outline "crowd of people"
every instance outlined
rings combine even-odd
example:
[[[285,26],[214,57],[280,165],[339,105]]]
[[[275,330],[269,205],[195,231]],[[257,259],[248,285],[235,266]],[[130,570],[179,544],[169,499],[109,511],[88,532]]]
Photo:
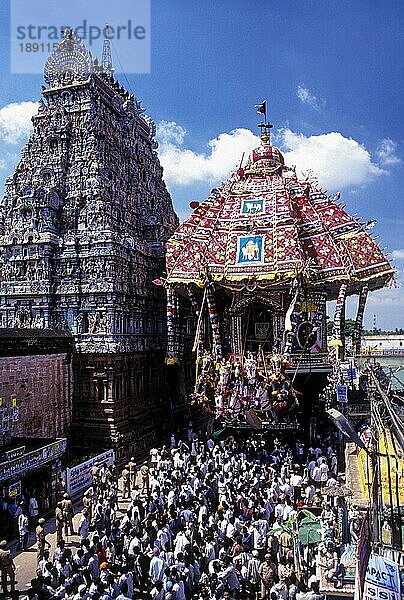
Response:
[[[95,464],[92,469],[92,486],[83,494],[81,515],[74,529],[72,500],[65,493],[55,510],[57,546],[53,553],[48,546],[42,518],[36,529],[37,551],[37,570],[28,592],[29,599],[118,600],[145,598],[156,600],[225,599],[322,600],[319,590],[321,568],[328,582],[340,587],[343,575],[339,558],[340,532],[338,509],[321,491],[337,483],[337,458],[329,439],[309,449],[297,440],[290,444],[265,436],[230,437],[221,440],[210,438],[202,440],[190,429],[182,441],[172,437],[170,445],[151,449],[149,462],[138,468],[133,458],[119,474],[114,465]],[[299,526],[309,510],[321,534],[315,544],[299,538]],[[71,535],[79,535],[79,543],[71,544]]]
[[[52,499],[52,495],[45,483],[41,482],[36,486],[32,488],[26,493],[23,491],[18,495],[11,497],[0,497],[0,530],[8,537],[19,537],[23,519],[20,515],[24,512],[24,516],[28,519],[27,529],[26,533],[34,530],[40,513],[44,514],[49,511]]]

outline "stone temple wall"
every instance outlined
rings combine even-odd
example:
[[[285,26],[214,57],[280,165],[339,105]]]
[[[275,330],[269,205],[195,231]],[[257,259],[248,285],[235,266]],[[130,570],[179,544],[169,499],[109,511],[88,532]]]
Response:
[[[170,426],[172,413],[165,369],[163,352],[134,353],[74,355],[73,366],[75,385],[74,391],[72,439],[76,447],[87,448],[106,448],[106,444],[112,445],[116,451],[117,461],[120,465],[132,455],[141,456],[151,447],[166,437]]]
[[[71,423],[72,391],[72,373],[71,356],[65,352],[59,354],[0,357],[0,387],[3,406],[8,407],[12,404],[14,397],[19,417],[13,422],[11,430],[14,437],[45,438],[66,437],[69,431]]]

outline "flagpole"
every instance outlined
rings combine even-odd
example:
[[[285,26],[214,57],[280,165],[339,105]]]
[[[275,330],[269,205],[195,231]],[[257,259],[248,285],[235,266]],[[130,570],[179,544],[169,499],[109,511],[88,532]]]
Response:
[[[271,143],[270,136],[270,130],[272,126],[267,120],[267,113],[266,100],[264,100],[259,104],[255,105],[258,114],[264,115],[264,121],[258,125],[261,129],[261,139],[263,144]]]

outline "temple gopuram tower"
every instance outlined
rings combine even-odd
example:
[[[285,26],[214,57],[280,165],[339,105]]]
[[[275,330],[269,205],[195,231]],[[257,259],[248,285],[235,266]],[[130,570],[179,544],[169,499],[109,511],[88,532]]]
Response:
[[[156,153],[155,126],[136,99],[115,80],[110,65],[102,67],[69,28],[45,65],[41,101],[33,122],[34,129],[13,175],[7,179],[5,194],[0,206],[0,237],[1,259],[0,306],[1,327],[64,330],[73,333],[75,345],[73,360],[74,385],[72,443],[100,449],[114,444],[120,461],[153,442],[155,421],[161,426],[161,407],[168,402],[164,371],[165,331],[165,294],[151,282],[160,275],[164,262],[164,243],[173,233],[178,223]]]

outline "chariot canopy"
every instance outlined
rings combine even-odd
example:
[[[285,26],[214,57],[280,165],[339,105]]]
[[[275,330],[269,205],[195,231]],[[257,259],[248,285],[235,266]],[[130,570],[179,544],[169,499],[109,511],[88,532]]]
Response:
[[[202,202],[191,202],[193,212],[178,228],[167,244],[167,277],[165,282],[168,296],[168,363],[177,362],[181,351],[181,297],[188,296],[194,308],[197,323],[194,348],[198,367],[196,395],[200,394],[213,412],[229,411],[229,407],[244,414],[256,405],[255,399],[262,389],[270,389],[270,401],[281,400],[293,405],[297,399],[286,372],[328,371],[330,367],[326,330],[326,300],[337,300],[330,360],[337,358],[342,340],[341,325],[346,296],[359,294],[357,332],[360,328],[367,292],[384,286],[391,280],[394,270],[362,221],[348,214],[339,200],[341,194],[329,195],[312,174],[299,178],[294,167],[286,164],[281,151],[269,142],[269,123],[264,122],[260,145],[251,152],[247,160]],[[227,382],[223,395],[223,379]]]

